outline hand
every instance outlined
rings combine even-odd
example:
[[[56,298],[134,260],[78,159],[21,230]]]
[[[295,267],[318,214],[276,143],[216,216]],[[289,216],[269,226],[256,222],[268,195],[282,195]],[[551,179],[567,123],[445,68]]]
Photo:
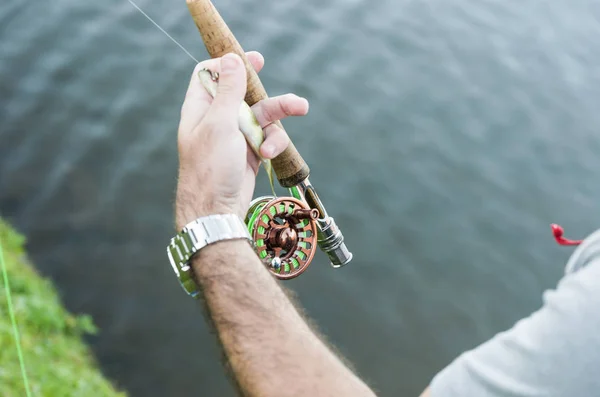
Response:
[[[186,224],[199,217],[214,214],[234,213],[244,218],[253,194],[260,162],[247,144],[238,126],[239,109],[246,93],[246,71],[240,57],[234,54],[228,54],[221,58],[203,61],[196,66],[182,107],[178,136],[178,145],[180,165],[176,199],[176,220],[177,230],[181,230]],[[280,154],[288,146],[289,138],[283,129],[271,123],[289,116],[299,116],[307,114],[309,106],[307,100],[290,93],[261,101],[251,107],[267,137],[259,150],[264,158],[271,159]],[[200,82],[197,74],[202,67],[219,73],[218,89],[214,101]],[[258,52],[248,52],[247,56],[254,69],[258,73],[264,65],[264,58]]]

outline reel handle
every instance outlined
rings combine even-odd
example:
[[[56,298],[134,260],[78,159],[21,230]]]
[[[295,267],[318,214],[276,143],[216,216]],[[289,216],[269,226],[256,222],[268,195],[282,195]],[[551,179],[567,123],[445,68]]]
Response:
[[[249,62],[241,46],[210,0],[186,0],[189,11],[199,31],[210,57],[217,58],[231,52],[235,53],[243,59],[247,74],[247,91],[245,99],[249,106],[269,97],[257,74]],[[272,160],[272,165],[281,186],[287,188],[297,185],[306,179],[310,173],[310,169],[290,139],[288,147],[278,156]],[[277,120],[276,125],[283,129],[282,124]]]

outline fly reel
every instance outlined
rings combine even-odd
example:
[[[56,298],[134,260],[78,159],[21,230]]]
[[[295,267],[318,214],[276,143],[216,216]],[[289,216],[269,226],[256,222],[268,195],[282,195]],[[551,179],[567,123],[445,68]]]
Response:
[[[283,197],[263,196],[252,201],[245,220],[255,245],[256,252],[261,260],[273,275],[280,279],[291,279],[300,275],[308,268],[317,248],[317,229],[316,220],[319,216],[319,210],[310,208],[304,201],[291,197]]]

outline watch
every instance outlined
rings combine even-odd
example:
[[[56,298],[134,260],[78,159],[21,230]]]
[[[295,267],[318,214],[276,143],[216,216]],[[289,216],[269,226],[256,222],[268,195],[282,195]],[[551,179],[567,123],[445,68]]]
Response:
[[[237,215],[231,214],[224,214],[220,215],[212,215],[199,218],[185,225],[181,232],[171,239],[170,243],[167,248],[167,254],[172,267],[183,288],[188,294],[194,298],[198,298],[199,294],[199,288],[191,274],[192,270],[191,261],[193,256],[200,250],[206,246],[222,240],[239,239],[247,239],[253,245],[254,243],[245,224]]]

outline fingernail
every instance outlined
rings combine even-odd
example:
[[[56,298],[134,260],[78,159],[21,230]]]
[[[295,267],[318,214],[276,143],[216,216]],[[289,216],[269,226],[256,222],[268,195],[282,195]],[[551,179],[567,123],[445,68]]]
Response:
[[[238,65],[238,56],[232,53],[227,53],[229,54],[224,55],[221,60],[221,70],[224,71],[231,71],[236,69]]]
[[[263,154],[267,157],[271,157],[273,155],[275,148],[270,144],[263,144],[262,146],[262,150]]]
[[[309,102],[306,98],[302,97],[300,98],[305,102],[307,109],[310,107]]]

